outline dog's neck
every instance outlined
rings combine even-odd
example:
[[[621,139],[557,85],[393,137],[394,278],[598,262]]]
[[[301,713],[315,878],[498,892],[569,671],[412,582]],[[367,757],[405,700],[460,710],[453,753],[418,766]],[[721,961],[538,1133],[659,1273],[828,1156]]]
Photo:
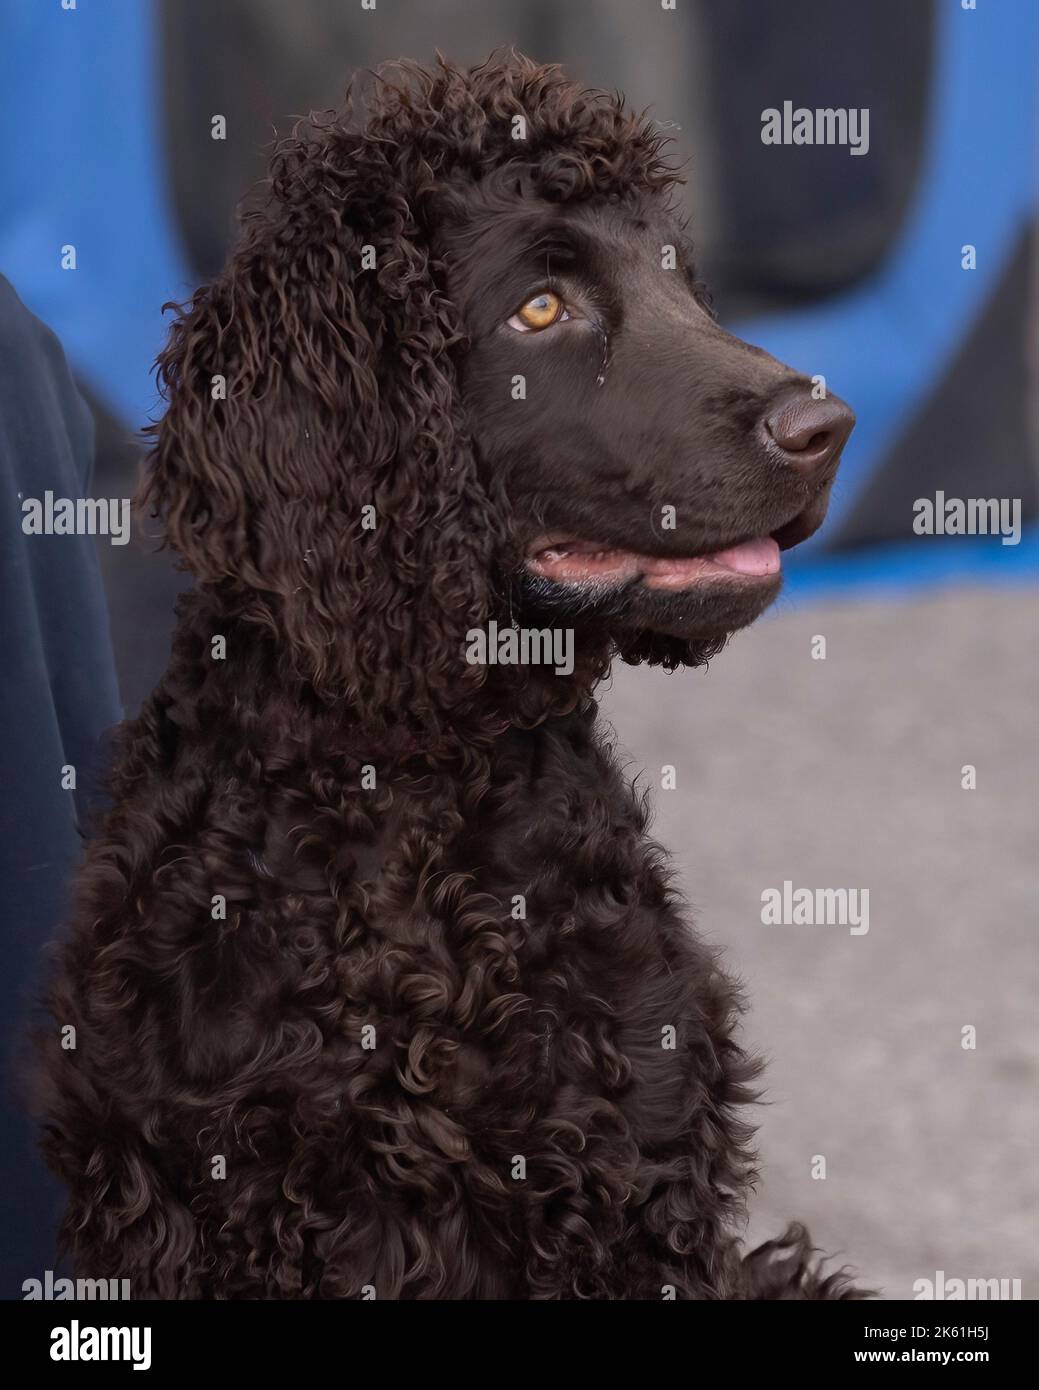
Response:
[[[324,699],[293,668],[276,636],[214,591],[201,588],[182,596],[172,667],[156,693],[163,714],[189,744],[210,745],[219,732],[219,745],[251,748],[266,767],[337,767],[349,778],[366,766],[448,772],[465,777],[468,764],[495,759],[497,749],[515,732],[557,728],[572,715],[594,718],[593,692],[610,667],[612,649],[608,638],[576,634],[569,652],[571,669],[561,672],[549,664],[487,663],[479,689],[461,705],[442,709],[360,708],[348,698]],[[227,659],[213,658],[214,633],[225,636]]]

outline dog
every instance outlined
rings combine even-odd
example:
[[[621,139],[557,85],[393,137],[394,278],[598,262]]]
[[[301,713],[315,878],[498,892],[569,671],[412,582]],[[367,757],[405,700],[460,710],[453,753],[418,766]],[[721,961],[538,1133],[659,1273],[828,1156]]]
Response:
[[[144,498],[197,583],[181,601],[169,670],[137,718],[123,727],[107,813],[79,876],[74,919],[55,966],[41,1085],[44,1153],[69,1190],[62,1237],[77,1269],[129,1280],[135,1297],[335,1299],[826,1299],[858,1296],[847,1272],[824,1273],[801,1226],[748,1255],[739,1228],[756,1170],[746,1107],[759,1067],[734,1040],[740,994],[686,919],[645,811],[597,729],[594,689],[614,660],[699,667],[776,598],[782,553],[818,529],[853,417],[846,405],[716,323],[672,201],[678,180],[659,130],[553,68],[507,52],[476,67],[398,65],[378,76],[362,107],[311,117],[274,151],[267,200],[243,213],[241,239],[222,275],[179,310],[158,367],[169,408],[155,427]],[[472,660],[472,633],[568,633],[571,660]]]

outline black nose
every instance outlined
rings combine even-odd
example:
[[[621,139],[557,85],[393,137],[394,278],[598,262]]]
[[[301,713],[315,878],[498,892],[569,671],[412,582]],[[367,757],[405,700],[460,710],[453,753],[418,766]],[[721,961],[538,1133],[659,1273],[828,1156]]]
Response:
[[[843,401],[834,396],[815,400],[805,388],[798,388],[777,400],[763,421],[765,433],[784,455],[790,465],[801,470],[814,471],[833,460],[845,443],[855,422],[854,413]]]

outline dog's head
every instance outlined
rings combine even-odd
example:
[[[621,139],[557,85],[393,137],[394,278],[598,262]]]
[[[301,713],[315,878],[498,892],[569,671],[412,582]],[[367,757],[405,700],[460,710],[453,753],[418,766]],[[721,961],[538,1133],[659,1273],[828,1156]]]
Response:
[[[376,83],[364,117],[314,117],[275,153],[268,203],[245,214],[242,239],[225,272],[181,313],[159,365],[170,408],[157,427],[146,500],[164,514],[168,536],[203,583],[222,586],[250,620],[279,634],[286,671],[375,725],[405,721],[430,732],[478,705],[487,670],[465,660],[466,634],[495,618],[572,626],[590,654],[584,670],[601,669],[605,650],[672,664],[701,661],[776,596],[781,552],[819,526],[852,414],[836,398],[816,399],[809,382],[716,325],[696,279],[689,246],[669,203],[676,175],[661,157],[662,137],[611,97],[576,87],[555,70],[510,55],[472,70],[403,68]]]
[[[779,590],[782,551],[805,539],[819,527],[853,416],[843,401],[817,393],[811,382],[718,326],[696,276],[690,246],[663,193],[640,190],[622,197],[553,204],[506,170],[471,190],[455,233],[446,238],[451,289],[470,339],[461,370],[462,394],[484,474],[503,484],[520,545],[514,578],[525,613],[607,633],[622,650],[693,662],[762,612]]]

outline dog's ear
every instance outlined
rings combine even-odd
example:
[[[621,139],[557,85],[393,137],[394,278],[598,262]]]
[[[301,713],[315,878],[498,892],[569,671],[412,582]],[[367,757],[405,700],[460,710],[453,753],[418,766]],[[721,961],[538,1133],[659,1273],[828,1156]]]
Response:
[[[164,517],[165,535],[200,581],[243,591],[259,622],[273,626],[293,671],[327,700],[345,699],[366,722],[443,727],[447,711],[465,705],[485,673],[465,661],[465,631],[486,622],[504,523],[481,484],[460,411],[453,354],[461,329],[438,283],[435,261],[417,215],[432,178],[403,174],[403,148],[313,120],[275,153],[268,206],[244,215],[242,241],[222,275],[181,310],[157,367],[169,408],[152,430],[154,445],[142,500]]]

